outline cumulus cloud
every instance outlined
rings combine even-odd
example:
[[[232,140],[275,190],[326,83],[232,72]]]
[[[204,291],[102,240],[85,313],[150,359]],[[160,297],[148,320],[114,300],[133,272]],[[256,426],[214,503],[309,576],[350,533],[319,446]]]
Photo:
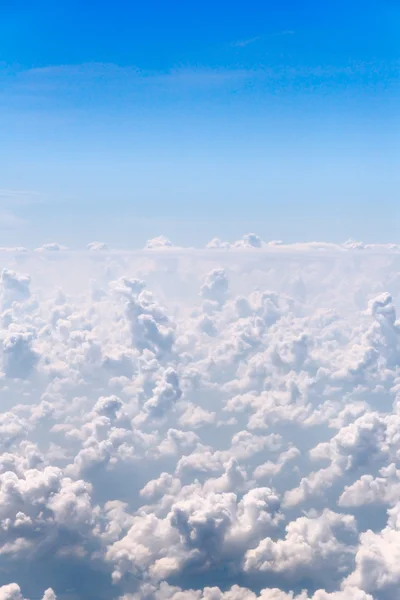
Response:
[[[206,247],[210,249],[227,249],[231,247],[231,246],[228,242],[224,242],[218,238],[214,238],[209,242],[207,243]]]
[[[9,308],[13,302],[19,302],[27,300],[30,298],[30,279],[29,275],[15,272],[16,271],[4,268],[1,274],[1,286],[2,304],[3,308]]]
[[[223,303],[227,295],[228,290],[229,286],[229,281],[226,273],[224,269],[213,269],[207,276],[204,283],[201,288],[201,294],[204,298],[209,300],[213,300],[219,303]]]
[[[92,242],[87,245],[87,249],[90,251],[96,252],[99,251],[108,251],[109,249],[106,243],[97,241],[93,241],[95,242]]]
[[[254,248],[261,248],[262,246],[262,241],[260,237],[254,233],[249,233],[244,236],[243,239],[235,243],[234,245],[239,248],[242,247],[247,248],[245,247]]]
[[[0,600],[24,600],[24,597],[19,586],[15,582],[10,584],[6,585],[0,587]],[[51,588],[48,588],[44,593],[42,600],[56,600],[56,596]]]
[[[311,597],[304,591],[298,594],[294,594],[293,592],[287,593],[276,588],[268,588],[264,589],[258,594],[253,592],[249,589],[235,585],[226,591],[222,591],[218,588],[214,587],[208,587],[201,591],[193,590],[183,590],[177,587],[173,587],[167,584],[162,584],[157,589],[149,585],[144,587],[143,593],[123,596],[123,600],[144,600],[145,597],[151,600],[373,600],[372,596],[354,587],[347,587],[342,591],[330,593],[323,590],[318,590]]]
[[[257,234],[253,233],[249,233],[244,235],[242,239],[237,241],[232,244],[228,242],[223,242],[218,238],[214,238],[208,243],[206,247],[210,249],[214,249],[245,248],[260,248],[265,244]]]
[[[52,243],[47,243],[36,249],[37,252],[56,252],[68,249],[64,246],[54,242],[50,242]]]
[[[172,243],[169,239],[164,236],[160,236],[151,239],[147,241],[145,248],[150,249],[157,249],[173,247]]]
[[[31,373],[38,361],[39,357],[32,347],[32,334],[21,332],[14,332],[9,335],[5,336],[2,343],[3,361],[3,367],[6,377],[11,378],[21,378],[26,379]]]
[[[121,253],[95,241],[83,253],[61,252],[62,247],[51,243],[38,252],[0,251],[0,395],[2,403],[0,418],[0,599],[18,600],[68,598],[154,600],[398,600],[400,541],[400,328],[396,311],[400,302],[399,247],[347,243],[286,244],[264,241],[252,232],[233,244],[215,239],[203,250],[175,248],[165,237],[153,238],[142,251]]]

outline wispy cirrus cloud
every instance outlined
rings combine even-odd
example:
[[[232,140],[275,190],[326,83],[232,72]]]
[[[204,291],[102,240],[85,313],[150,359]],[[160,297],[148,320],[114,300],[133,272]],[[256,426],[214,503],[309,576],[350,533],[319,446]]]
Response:
[[[79,88],[83,85],[101,85],[122,86],[125,91],[132,89],[157,88],[167,87],[173,89],[182,86],[207,87],[224,84],[228,85],[252,79],[280,79],[313,76],[329,76],[341,73],[354,73],[369,67],[369,65],[353,63],[340,66],[334,65],[305,65],[300,67],[260,65],[256,68],[216,68],[191,66],[185,67],[176,67],[164,72],[141,71],[132,66],[121,66],[110,63],[83,63],[78,65],[56,65],[22,71],[16,74],[12,90],[22,92],[39,91],[44,92],[61,91],[65,85],[70,92],[74,87]],[[254,40],[245,40],[234,44],[242,48]]]
[[[57,99],[57,110],[62,106],[84,104],[89,97],[83,90],[91,93],[90,98],[95,98],[96,102],[117,103],[127,101],[144,102],[148,99],[165,102],[165,97],[175,98],[176,94],[206,92],[225,92],[246,90],[250,81],[262,88],[278,82],[283,86],[290,88],[294,82],[315,85],[316,79],[322,84],[338,77],[346,79],[370,73],[385,73],[399,69],[397,64],[382,64],[372,61],[368,63],[362,62],[351,61],[341,64],[267,64],[259,63],[255,68],[231,67],[177,66],[164,71],[143,71],[134,66],[122,66],[112,63],[90,63],[55,65],[32,69],[15,71],[12,77],[0,73],[0,85],[3,79],[7,84],[0,93],[0,103],[6,108],[27,107],[31,110],[37,106],[53,106],[53,101]],[[239,41],[231,45],[239,49],[262,40],[262,36]],[[292,35],[292,31],[285,31],[275,35]]]
[[[179,84],[208,85],[251,77],[257,74],[258,70],[250,69],[195,67],[175,67],[165,71],[142,71],[133,66],[122,66],[112,63],[104,63],[92,62],[73,65],[50,65],[45,67],[32,69],[20,72],[18,78],[21,83],[38,85],[48,83],[52,81],[58,84],[63,81],[73,83],[91,82],[105,78],[115,84],[122,83],[127,87],[131,84],[140,85],[152,85],[169,84],[174,85]]]
[[[232,43],[231,46],[239,48],[245,47],[259,41],[265,40],[271,38],[275,38],[279,37],[284,36],[294,35],[295,32],[291,30],[281,30],[283,31],[273,32],[268,34],[258,35],[249,38],[238,40]]]
[[[259,40],[260,38],[260,36],[257,36],[250,38],[236,41],[231,44],[232,46],[237,47],[245,47]]]

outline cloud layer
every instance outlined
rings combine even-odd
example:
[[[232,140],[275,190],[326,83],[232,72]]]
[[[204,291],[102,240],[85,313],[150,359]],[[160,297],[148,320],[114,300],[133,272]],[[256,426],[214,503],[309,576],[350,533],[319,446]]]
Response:
[[[3,410],[0,415],[0,600],[72,599],[183,600],[397,600],[400,583],[400,400],[400,326],[395,313],[400,300],[400,254],[398,246],[370,246],[350,241],[343,245],[266,243],[253,233],[232,244],[215,239],[203,250],[177,248],[164,236],[150,240],[143,251],[118,252],[97,241],[88,245],[86,252],[71,252],[54,242],[34,251],[0,250],[0,389]]]

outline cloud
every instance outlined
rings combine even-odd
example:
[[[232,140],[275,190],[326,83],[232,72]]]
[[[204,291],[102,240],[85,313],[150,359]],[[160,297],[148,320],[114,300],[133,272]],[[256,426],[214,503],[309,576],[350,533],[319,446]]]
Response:
[[[134,600],[397,600],[400,580],[397,557],[399,553],[400,359],[400,331],[396,310],[400,302],[399,247],[391,246],[315,243],[290,245],[264,241],[253,233],[235,242],[216,242],[204,249],[177,248],[163,237],[152,239],[146,249],[128,252],[110,251],[97,241],[81,252],[64,251],[21,252],[11,249],[0,250],[0,395],[3,403],[0,418],[0,597],[13,599],[94,598]]]
[[[173,247],[172,243],[169,239],[164,236],[160,236],[149,240],[146,244],[146,249],[157,249]]]
[[[60,245],[57,243],[48,243],[36,249],[36,251],[41,252],[54,252],[63,250],[68,249],[64,246]]]
[[[151,90],[156,90],[169,93],[184,89],[202,89],[234,87],[240,86],[248,80],[265,77],[265,71],[248,69],[219,67],[213,68],[189,67],[173,68],[166,72],[141,71],[133,65],[123,66],[111,63],[90,62],[78,64],[53,65],[25,70],[17,69],[13,71],[13,82],[8,94],[9,98],[25,96],[32,101],[38,100],[38,91],[48,97],[57,95],[61,89],[66,88],[73,92],[84,87],[89,88],[97,87],[106,81],[108,85],[120,90],[123,94],[136,92],[140,87],[142,91]]]
[[[1,283],[2,303],[3,309],[9,308],[14,301],[24,301],[30,299],[30,279],[29,275],[19,273],[9,269],[4,269],[1,273]]]
[[[87,247],[88,250],[96,252],[97,251],[107,251],[109,250],[108,245],[102,242],[95,241],[88,244]]]
[[[232,43],[232,46],[240,48],[245,47],[249,45],[254,43],[260,39],[260,36],[256,36],[254,37],[242,40]]]
[[[0,587],[0,600],[24,600],[20,587],[14,583],[9,584]],[[56,600],[56,596],[51,588],[48,588],[44,593],[42,600]]]
[[[166,94],[172,97],[187,92],[213,91],[219,93],[229,90],[245,90],[249,83],[261,87],[278,83],[282,86],[292,86],[294,82],[301,80],[318,81],[325,84],[338,77],[350,78],[357,74],[365,74],[372,71],[376,72],[383,69],[397,71],[397,63],[379,65],[372,63],[349,61],[343,65],[329,64],[320,66],[308,65],[292,67],[279,64],[272,67],[268,64],[262,64],[254,68],[227,67],[223,65],[207,68],[190,65],[186,67],[176,67],[166,71],[142,71],[134,65],[121,65],[110,63],[92,62],[77,64],[51,65],[25,70],[14,68],[5,75],[8,85],[3,97],[9,107],[16,102],[39,106],[45,103],[65,100],[66,90],[70,99],[85,89],[96,93],[101,96],[105,88],[114,90],[114,94],[119,98],[138,99],[138,93]],[[283,31],[267,36],[254,37],[237,41],[229,46],[238,52],[272,38],[286,37],[294,33],[290,31]]]

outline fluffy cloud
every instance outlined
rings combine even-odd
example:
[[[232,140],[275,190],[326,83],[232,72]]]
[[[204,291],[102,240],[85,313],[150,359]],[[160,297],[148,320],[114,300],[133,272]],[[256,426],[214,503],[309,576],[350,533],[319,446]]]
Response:
[[[103,242],[101,242],[96,241],[88,244],[87,247],[88,250],[96,252],[97,251],[108,251],[109,249],[107,245]]]
[[[30,279],[29,275],[18,273],[12,270],[4,268],[1,274],[1,287],[2,303],[3,309],[10,308],[13,302],[24,301],[30,298]]]
[[[67,249],[66,247],[54,242],[50,243],[48,243],[36,249],[36,251],[41,252],[56,252]]]
[[[349,242],[339,245],[322,243],[285,245],[248,234],[236,243],[213,240],[204,251],[178,248],[162,237],[150,240],[144,250],[130,253],[110,252],[105,244],[93,242],[84,253],[65,252],[53,243],[36,252],[0,249],[0,393],[2,401],[0,420],[0,599],[98,598],[140,600],[398,600],[400,541],[400,326],[395,313],[400,301],[399,248]]]
[[[164,248],[173,247],[172,243],[169,239],[164,236],[160,236],[147,241],[145,248],[150,249],[159,249]]]
[[[20,587],[15,583],[10,584],[6,585],[0,587],[0,600],[24,600]],[[44,593],[42,600],[56,600],[56,596],[51,588],[48,588]]]
[[[124,596],[122,600],[144,600],[144,598],[151,600],[373,600],[373,597],[359,589],[352,587],[348,587],[341,591],[329,593],[323,590],[318,590],[311,597],[304,591],[298,594],[291,592],[287,593],[276,588],[263,589],[259,594],[253,592],[249,589],[235,585],[226,591],[222,591],[218,588],[214,587],[208,587],[201,591],[189,590],[185,590],[162,583],[158,589],[151,586],[145,586],[142,592],[138,594]]]
[[[257,572],[261,571],[277,573],[285,573],[286,577],[292,580],[308,578],[327,584],[331,578],[340,579],[351,563],[355,550],[351,542],[357,539],[356,523],[353,516],[338,514],[326,509],[322,514],[314,518],[300,517],[287,525],[285,538],[275,541],[268,537],[264,538],[256,548],[247,551],[244,566],[245,570],[252,572]]]

